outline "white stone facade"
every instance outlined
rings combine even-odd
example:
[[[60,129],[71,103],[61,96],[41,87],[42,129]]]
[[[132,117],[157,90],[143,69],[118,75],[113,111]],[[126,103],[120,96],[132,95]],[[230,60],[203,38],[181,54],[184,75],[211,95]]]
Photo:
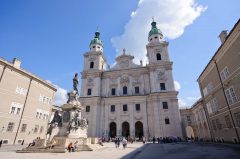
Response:
[[[119,136],[134,137],[138,138],[143,136],[148,137],[154,137],[182,136],[181,130],[179,109],[178,108],[178,100],[177,96],[178,92],[174,88],[174,84],[172,72],[172,63],[169,59],[168,50],[168,43],[163,39],[162,34],[156,33],[148,37],[149,42],[146,47],[149,64],[143,66],[142,64],[138,65],[133,62],[134,56],[128,55],[124,49],[122,54],[116,58],[116,64],[111,68],[105,69],[106,63],[103,52],[103,46],[98,40],[95,44],[92,39],[90,46],[90,51],[84,54],[84,69],[81,73],[82,77],[81,91],[79,100],[85,108],[83,115],[88,121],[88,136],[95,137],[112,137]],[[99,32],[97,32],[99,38]]]

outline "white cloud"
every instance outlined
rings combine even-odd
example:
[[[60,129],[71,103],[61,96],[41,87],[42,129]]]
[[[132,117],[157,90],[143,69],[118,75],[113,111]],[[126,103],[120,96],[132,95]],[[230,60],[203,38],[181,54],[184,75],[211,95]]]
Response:
[[[194,97],[195,96],[189,97],[191,96],[184,98],[179,98],[178,102],[179,104],[179,108],[191,108],[195,102],[196,102],[202,97],[198,96]]]
[[[178,102],[179,104],[179,108],[186,108],[187,106],[187,104],[184,99],[179,98]],[[188,105],[188,107],[189,107],[189,106]]]
[[[54,100],[54,104],[60,106],[66,103],[67,101],[67,90],[64,89],[56,85],[54,86],[57,88],[57,92],[55,93]]]
[[[55,86],[57,90],[56,94],[55,92],[54,101],[54,105],[60,106],[66,103],[67,101],[67,90],[64,89],[59,86],[52,83],[51,81],[47,80],[47,82],[48,82]]]
[[[179,91],[181,88],[181,86],[179,82],[178,81],[174,81],[174,86],[176,91]]]
[[[125,25],[124,32],[121,36],[113,37],[111,40],[112,44],[116,49],[117,52],[121,51],[124,48],[126,48],[127,53],[130,53],[135,56],[135,62],[138,62],[142,59],[146,63],[146,57],[145,55],[146,51],[145,46],[147,43],[148,32],[150,31],[151,25],[150,26],[151,21],[151,17],[154,16],[155,20],[158,24],[158,28],[160,28],[164,35],[166,37],[170,39],[174,39],[182,35],[186,26],[192,24],[195,19],[200,16],[201,13],[205,11],[207,7],[203,7],[203,6],[196,3],[195,0],[139,0],[138,7],[136,10],[131,13],[131,18],[127,24]]]

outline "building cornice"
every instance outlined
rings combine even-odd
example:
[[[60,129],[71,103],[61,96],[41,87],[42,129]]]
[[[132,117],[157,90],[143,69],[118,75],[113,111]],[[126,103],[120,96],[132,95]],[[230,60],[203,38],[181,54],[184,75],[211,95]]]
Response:
[[[0,58],[0,63],[5,64],[3,65],[7,65],[5,66],[10,69],[20,73],[31,78],[36,81],[43,84],[44,85],[55,91],[57,91],[56,87],[48,82],[44,80],[29,72],[21,68],[19,68],[13,67],[15,66],[11,63],[7,61],[2,58]]]
[[[209,65],[210,67],[213,61],[214,63],[214,61],[217,56],[221,51],[225,45],[229,44],[229,42],[230,42],[234,31],[238,31],[239,32],[240,30],[236,30],[236,29],[238,26],[239,24],[240,26],[240,19],[239,19],[230,32],[226,38],[226,39],[220,46],[212,57],[211,59],[206,66],[199,76],[197,80],[199,83],[201,79],[209,68]],[[212,68],[211,66],[210,69]],[[209,70],[208,72],[210,72]]]

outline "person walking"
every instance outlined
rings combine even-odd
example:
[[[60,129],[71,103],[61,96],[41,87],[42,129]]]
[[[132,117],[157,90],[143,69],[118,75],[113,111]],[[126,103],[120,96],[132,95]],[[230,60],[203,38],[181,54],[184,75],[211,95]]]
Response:
[[[124,137],[122,141],[123,147],[125,149],[127,145],[127,141]]]

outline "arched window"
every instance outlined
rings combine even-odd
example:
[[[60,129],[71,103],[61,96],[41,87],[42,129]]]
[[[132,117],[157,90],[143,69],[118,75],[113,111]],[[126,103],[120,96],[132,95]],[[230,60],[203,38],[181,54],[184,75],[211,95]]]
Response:
[[[162,54],[158,53],[156,55],[157,60],[161,60],[161,55]]]
[[[123,95],[127,95],[127,87],[125,85],[123,88]]]
[[[170,124],[170,121],[168,117],[166,117],[165,120],[165,124]]]
[[[90,62],[90,68],[93,68],[94,66],[94,62]]]

